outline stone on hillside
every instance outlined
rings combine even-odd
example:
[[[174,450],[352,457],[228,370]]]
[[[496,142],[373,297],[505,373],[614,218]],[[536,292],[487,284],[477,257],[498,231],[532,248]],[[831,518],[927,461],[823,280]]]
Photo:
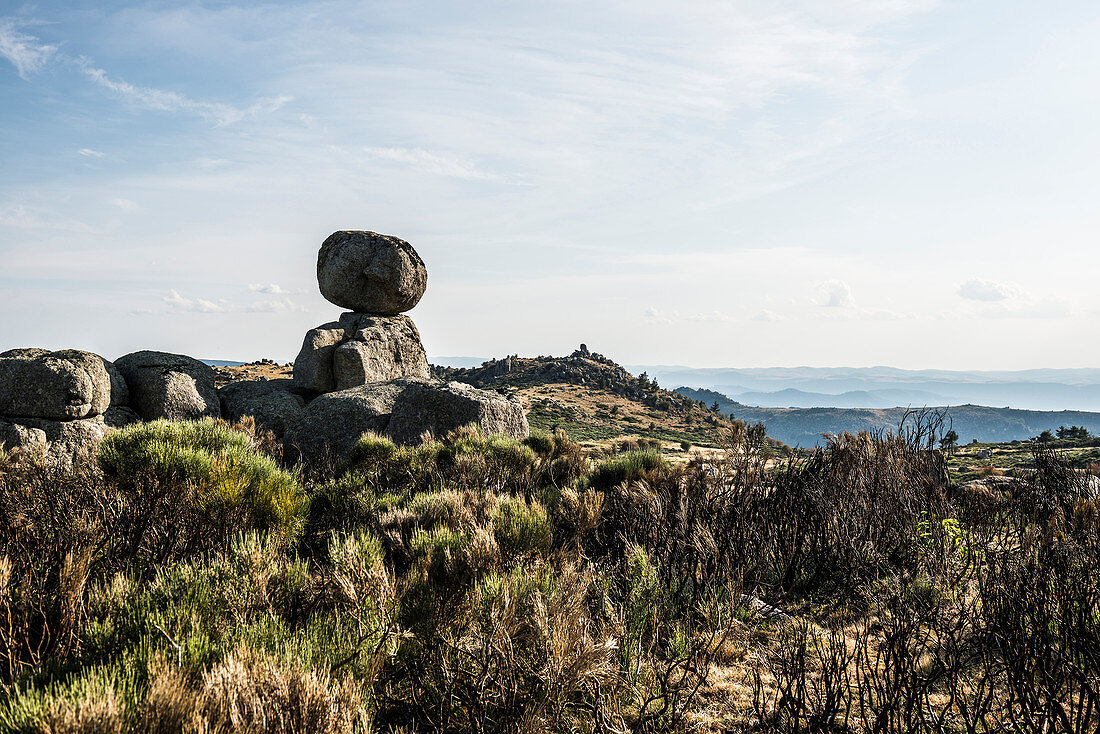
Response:
[[[42,430],[0,420],[0,450],[7,451],[19,450],[26,453],[40,454],[45,452],[47,447],[46,433]]]
[[[117,359],[115,365],[126,381],[129,388],[132,407],[143,420],[153,420],[163,418],[178,420],[194,419],[206,416],[220,417],[220,406],[212,368],[198,360],[183,355],[152,351],[139,351]]]
[[[79,350],[65,350],[54,352],[41,349],[16,349],[0,353],[0,415],[58,420],[73,420],[101,415],[113,404],[125,404],[128,398],[125,384],[110,363],[97,355]]]
[[[306,402],[302,396],[296,393],[293,381],[285,379],[253,380],[234,382],[224,385],[219,391],[222,413],[228,420],[237,420],[244,416],[253,416],[258,426],[271,430],[276,436],[282,438],[288,427],[301,415]]]
[[[388,382],[372,383],[322,395],[311,401],[286,431],[283,441],[289,460],[300,458],[309,462],[339,461],[366,431],[382,432],[388,424],[395,400],[414,381],[397,380]]]
[[[427,275],[425,265],[413,247],[399,238],[366,231],[338,231],[329,236],[322,245],[318,253],[317,276],[321,293],[330,302],[358,313],[394,315],[410,310],[417,304],[426,289]]]
[[[392,316],[360,315],[349,340],[337,347],[333,354],[333,374],[336,391],[368,383],[401,378],[429,378],[430,370],[419,333],[411,319],[404,315]]]
[[[510,438],[521,439],[529,435],[529,427],[523,407],[519,401],[497,393],[479,389],[463,383],[434,381],[410,384],[396,399],[386,433],[397,443],[416,443],[426,431],[440,438],[450,430],[474,423],[487,435],[500,434]]]

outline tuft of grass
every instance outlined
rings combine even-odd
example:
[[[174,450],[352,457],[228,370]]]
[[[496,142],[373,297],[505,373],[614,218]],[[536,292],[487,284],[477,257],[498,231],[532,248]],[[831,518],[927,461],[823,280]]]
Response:
[[[630,451],[599,463],[588,477],[589,485],[597,490],[606,490],[626,482],[631,482],[643,478],[649,473],[659,469],[668,467],[669,463],[658,451],[651,449],[636,451]]]

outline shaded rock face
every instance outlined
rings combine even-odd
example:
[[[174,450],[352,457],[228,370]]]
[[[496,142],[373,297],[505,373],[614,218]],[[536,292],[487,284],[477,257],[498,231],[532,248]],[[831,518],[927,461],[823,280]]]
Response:
[[[430,432],[438,438],[451,430],[474,423],[487,435],[500,434],[510,438],[521,439],[529,435],[529,426],[522,404],[517,400],[457,382],[432,381],[413,385],[402,391],[395,402],[386,434],[398,443],[416,443],[424,432]]]
[[[117,416],[116,409],[111,408],[107,414],[86,419],[66,421],[58,421],[43,419],[24,419],[25,428],[42,432],[46,441],[44,455],[48,463],[63,468],[70,468],[79,456],[93,454],[101,442],[116,427],[108,424],[107,415]]]
[[[415,249],[407,242],[398,238],[367,231],[338,231],[329,236],[322,245],[318,254],[317,275],[321,293],[330,302],[354,312],[385,315],[396,315],[412,309],[422,297],[427,285],[426,267]]]
[[[284,442],[290,460],[299,459],[312,463],[342,460],[364,432],[371,431],[391,437],[397,443],[411,444],[419,442],[424,432],[440,437],[454,428],[474,424],[487,434],[500,434],[519,439],[530,434],[522,403],[494,392],[484,391],[464,384],[411,378],[371,383],[323,395],[311,401],[285,433]]]
[[[296,385],[303,389],[319,393],[331,392],[336,388],[333,373],[333,351],[347,339],[347,332],[339,322],[331,322],[309,330],[305,336],[301,350],[294,362],[293,379]]]
[[[255,380],[235,382],[224,385],[219,391],[222,415],[230,420],[237,420],[244,416],[252,416],[260,427],[270,430],[279,438],[283,437],[288,427],[298,419],[304,409],[306,401],[296,390],[293,381],[285,379]]]
[[[128,399],[126,385],[112,364],[97,355],[79,350],[65,350],[54,352],[41,349],[15,349],[0,354],[0,414],[13,417],[40,418],[54,420],[75,420],[101,415],[113,404],[125,404]]]
[[[142,419],[148,421],[163,418],[178,420],[220,415],[220,404],[214,382],[214,373],[211,367],[195,359],[182,355],[152,351],[139,351],[120,358],[114,364],[125,379],[130,391],[131,406]]]
[[[319,393],[325,393],[374,382],[405,378],[428,378],[430,370],[419,333],[411,319],[404,315],[384,316],[370,314],[344,313],[338,322],[330,322],[307,332],[302,349],[294,363],[294,383],[301,389]]]
[[[340,460],[366,431],[383,432],[388,424],[394,403],[398,396],[412,381],[396,380],[387,382],[367,384],[323,395],[313,400],[287,429],[283,442],[289,460],[301,459],[312,463]]]

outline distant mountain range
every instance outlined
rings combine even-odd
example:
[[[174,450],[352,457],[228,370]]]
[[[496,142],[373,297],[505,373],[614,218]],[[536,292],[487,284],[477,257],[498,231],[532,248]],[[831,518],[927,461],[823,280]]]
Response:
[[[626,365],[635,374],[645,372],[664,386],[679,385],[718,392],[741,404],[763,407],[799,407],[885,408],[889,407],[976,404],[1042,411],[1075,410],[1100,411],[1100,369],[1040,369],[1020,371],[979,371],[905,370],[887,367],[853,368],[695,368],[675,366]]]
[[[709,405],[717,402],[722,413],[750,423],[762,423],[766,426],[768,435],[789,445],[806,447],[820,444],[822,434],[886,429],[897,430],[908,409],[899,407],[885,408],[840,408],[836,407],[772,408],[745,405],[715,391],[680,387],[675,391],[696,400],[702,400]],[[1036,411],[968,405],[946,407],[949,425],[957,432],[961,442],[968,443],[975,439],[984,442],[1023,440],[1033,437],[1045,430],[1054,430],[1061,426],[1081,425],[1093,433],[1100,434],[1100,413],[1081,411]]]

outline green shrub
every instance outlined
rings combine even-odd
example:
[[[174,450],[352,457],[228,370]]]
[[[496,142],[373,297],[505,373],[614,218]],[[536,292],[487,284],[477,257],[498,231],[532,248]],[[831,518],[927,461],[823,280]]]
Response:
[[[301,530],[308,503],[293,474],[280,468],[272,458],[255,450],[249,438],[220,421],[208,420],[178,422],[160,420],[128,426],[107,437],[100,446],[97,455],[99,464],[106,476],[139,494],[151,481],[161,486],[184,485],[192,490],[183,501],[193,505],[180,510],[190,510],[223,527],[233,524],[239,529],[277,530],[292,538]]]

